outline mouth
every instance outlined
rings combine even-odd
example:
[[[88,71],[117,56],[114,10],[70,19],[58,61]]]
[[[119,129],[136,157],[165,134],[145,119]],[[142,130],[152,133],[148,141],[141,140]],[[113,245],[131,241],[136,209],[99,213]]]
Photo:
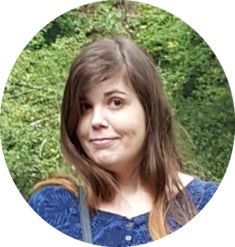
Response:
[[[116,141],[117,140],[121,138],[115,137],[105,137],[103,138],[98,138],[90,139],[90,142],[97,148],[106,148],[112,146]]]
[[[90,142],[99,141],[111,140],[120,139],[117,137],[103,137],[99,138],[96,138],[90,139]]]

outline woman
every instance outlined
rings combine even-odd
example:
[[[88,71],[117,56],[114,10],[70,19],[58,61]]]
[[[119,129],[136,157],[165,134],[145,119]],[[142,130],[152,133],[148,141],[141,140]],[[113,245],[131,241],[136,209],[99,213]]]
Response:
[[[120,37],[100,39],[83,49],[72,65],[63,98],[61,118],[61,140],[62,152],[66,160],[76,168],[80,177],[80,196],[78,196],[79,186],[69,178],[56,178],[37,184],[35,193],[31,196],[29,203],[36,212],[49,223],[66,234],[80,240],[89,241],[97,245],[114,246],[126,246],[142,244],[158,239],[176,230],[185,224],[199,211],[205,206],[216,190],[218,185],[212,182],[206,182],[182,173],[182,163],[175,145],[171,116],[164,95],[161,83],[152,60],[141,48],[128,38]],[[90,220],[84,230],[83,219],[86,214],[86,201],[88,205]],[[84,237],[88,231],[88,239]],[[91,227],[91,233],[87,228]]]

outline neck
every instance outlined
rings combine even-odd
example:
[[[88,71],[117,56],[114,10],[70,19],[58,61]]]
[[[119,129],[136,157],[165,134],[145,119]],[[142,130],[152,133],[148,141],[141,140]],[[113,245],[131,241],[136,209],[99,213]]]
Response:
[[[118,214],[130,218],[151,211],[153,203],[153,198],[151,194],[141,182],[140,177],[135,174],[127,174],[126,172],[125,176],[115,176],[118,181],[118,190],[114,199],[112,202],[102,202],[99,206],[100,210],[106,211]]]
[[[125,172],[121,177],[120,174],[116,178],[118,182],[118,192],[116,196],[115,200],[120,201],[125,201],[126,204],[128,204],[132,201],[138,200],[139,204],[142,197],[142,200],[146,196],[149,198],[153,198],[152,194],[145,184],[142,182],[138,171],[136,171],[131,173]]]
[[[128,192],[133,193],[141,187],[142,185],[138,170],[136,169],[137,170],[129,171],[125,171],[118,173],[116,173],[116,177],[118,185],[119,190],[124,192],[124,191]]]

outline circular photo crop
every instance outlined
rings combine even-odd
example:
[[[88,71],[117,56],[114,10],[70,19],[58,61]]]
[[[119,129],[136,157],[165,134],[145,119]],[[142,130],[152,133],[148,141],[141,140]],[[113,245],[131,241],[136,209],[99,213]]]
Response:
[[[128,1],[104,1],[81,6],[60,16],[41,29],[25,47],[13,67],[6,84],[2,101],[0,126],[2,147],[6,162],[13,180],[23,197],[35,211],[48,223],[65,234],[75,239],[102,246],[133,246],[149,243],[169,235],[182,227],[199,213],[215,194],[228,166],[233,146],[235,123],[233,101],[227,78],[215,54],[199,34],[179,18],[159,8],[143,3]]]

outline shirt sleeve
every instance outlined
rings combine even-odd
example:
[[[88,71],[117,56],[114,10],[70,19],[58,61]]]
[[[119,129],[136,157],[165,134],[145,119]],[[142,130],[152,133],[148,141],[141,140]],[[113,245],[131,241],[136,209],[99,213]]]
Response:
[[[209,182],[203,181],[202,184],[202,190],[200,199],[197,205],[197,210],[200,211],[204,208],[207,203],[208,203],[215,193],[219,185],[219,183],[213,182]]]
[[[51,185],[43,188],[31,195],[28,202],[35,212],[40,216],[48,223],[57,229],[61,231],[66,234],[78,239],[81,239],[80,220],[79,213],[78,200],[73,193],[60,186]]]

